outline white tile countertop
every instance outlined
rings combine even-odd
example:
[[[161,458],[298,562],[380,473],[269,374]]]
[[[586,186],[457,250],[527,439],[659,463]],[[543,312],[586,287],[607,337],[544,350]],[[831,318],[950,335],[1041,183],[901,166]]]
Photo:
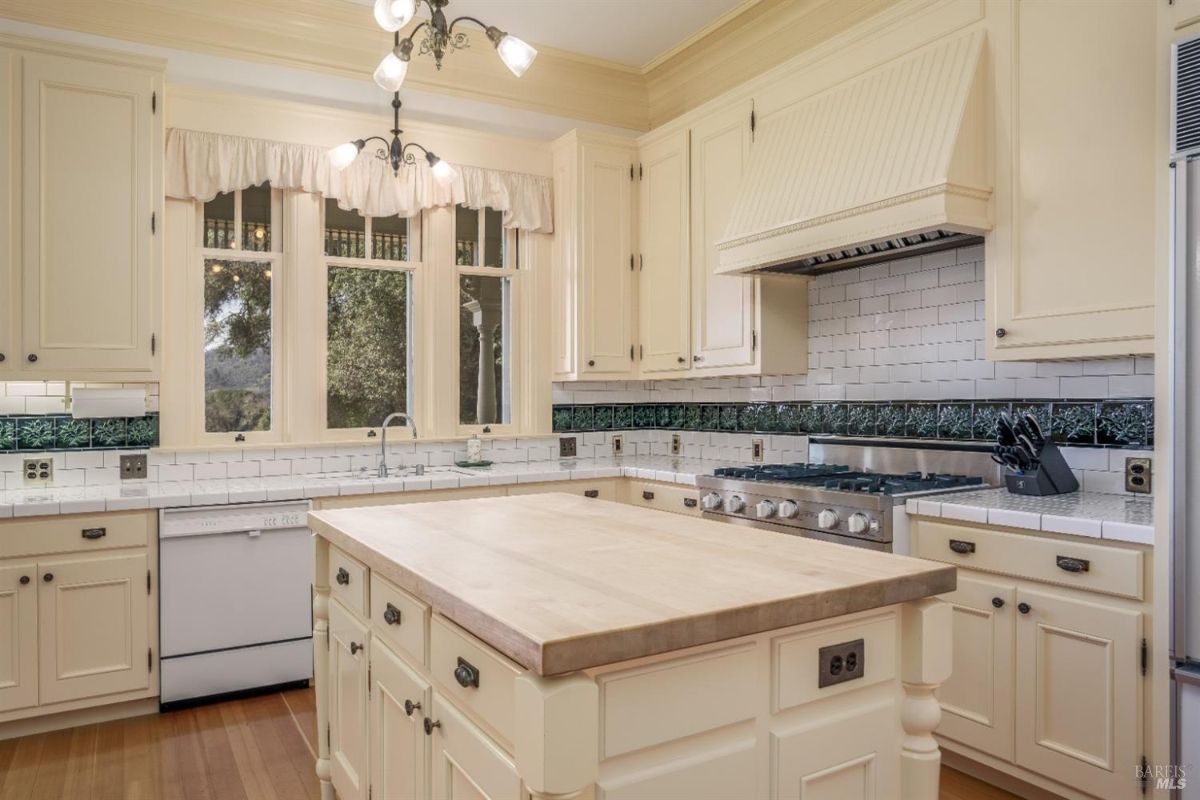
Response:
[[[1042,497],[1015,495],[1002,488],[996,488],[907,499],[906,510],[912,515],[940,518],[1150,545],[1154,542],[1152,500],[1146,497],[1088,492]]]
[[[421,477],[409,474],[381,479],[367,471],[210,480],[176,481],[128,481],[117,484],[45,487],[0,491],[0,518],[21,517],[285,500],[334,496],[417,491],[571,480],[629,477],[695,486],[696,475],[711,474],[714,469],[731,463],[660,456],[632,456],[623,458],[583,459],[537,462],[497,463],[485,468],[429,467]]]

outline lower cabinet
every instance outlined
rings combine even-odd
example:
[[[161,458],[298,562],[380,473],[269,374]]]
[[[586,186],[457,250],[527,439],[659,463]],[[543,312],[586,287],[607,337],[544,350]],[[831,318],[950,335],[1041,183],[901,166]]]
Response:
[[[1034,583],[960,569],[957,590],[942,597],[954,605],[953,673],[937,692],[944,716],[937,732],[942,736],[1073,789],[1107,800],[1140,799],[1141,787],[1131,778],[1142,754],[1141,661],[1143,614],[1131,603],[1067,590],[1057,591]]]
[[[527,797],[515,765],[508,755],[446,699],[436,692],[433,696],[430,725],[432,744],[432,793],[437,800],[523,800]]]
[[[330,601],[329,623],[330,679],[329,714],[329,746],[333,786],[341,800],[366,800],[368,779],[367,768],[368,681],[367,628],[335,599]]]
[[[38,573],[36,563],[30,562],[0,562],[0,712],[36,706],[38,702],[37,647],[37,586],[34,581]]]
[[[430,767],[430,737],[424,732],[424,715],[431,707],[431,691],[428,683],[408,666],[377,638],[370,642],[370,744],[370,780],[372,798],[424,798],[428,796]]]
[[[837,719],[835,726],[819,716],[808,726],[773,738],[773,783],[771,797],[780,800],[880,800],[900,796],[900,759],[889,746],[895,712],[892,704],[885,701],[874,707]]]

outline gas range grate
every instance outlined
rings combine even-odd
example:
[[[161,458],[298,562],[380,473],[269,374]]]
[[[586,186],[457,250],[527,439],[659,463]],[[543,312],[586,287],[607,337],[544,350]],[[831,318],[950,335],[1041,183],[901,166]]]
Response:
[[[945,490],[967,486],[982,485],[982,478],[947,474],[923,474],[918,471],[900,475],[878,474],[853,474],[845,477],[826,480],[823,485],[825,489],[891,495],[936,490]]]
[[[748,480],[784,482],[789,481],[799,481],[816,478],[824,478],[850,472],[850,466],[818,464],[795,463],[791,464],[776,464],[742,467],[733,467],[717,468],[714,472],[714,476]]]

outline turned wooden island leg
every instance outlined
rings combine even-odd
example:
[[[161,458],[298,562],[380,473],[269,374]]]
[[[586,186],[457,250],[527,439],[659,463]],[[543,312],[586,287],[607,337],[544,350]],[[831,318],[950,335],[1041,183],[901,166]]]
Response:
[[[940,721],[942,711],[933,691],[950,676],[952,661],[952,618],[950,605],[934,598],[904,604],[902,608],[902,637],[901,678],[904,694],[901,711],[901,721],[904,733],[901,756],[901,787],[903,800],[938,800],[941,759],[939,746],[932,734]]]
[[[516,679],[516,710],[515,760],[519,774],[536,800],[569,800],[580,796],[593,786],[598,776],[599,689],[593,680],[580,674],[543,678],[528,673]]]
[[[314,536],[315,554],[315,570],[313,604],[313,615],[314,681],[316,689],[317,754],[315,769],[319,781],[322,800],[334,800],[335,796],[331,780],[331,767],[328,736],[329,716],[329,706],[327,693],[329,689],[329,604],[330,590],[327,584],[329,547],[325,540]]]

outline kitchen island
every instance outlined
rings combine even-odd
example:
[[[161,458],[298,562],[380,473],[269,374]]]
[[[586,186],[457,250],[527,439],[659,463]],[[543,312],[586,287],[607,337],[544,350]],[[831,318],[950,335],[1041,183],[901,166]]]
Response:
[[[313,512],[309,520],[316,537],[314,621],[319,742],[317,769],[325,798],[457,797],[518,798],[893,798],[936,800],[940,754],[932,733],[941,716],[933,691],[949,675],[951,609],[931,596],[955,589],[955,569],[941,564],[558,493]]]

